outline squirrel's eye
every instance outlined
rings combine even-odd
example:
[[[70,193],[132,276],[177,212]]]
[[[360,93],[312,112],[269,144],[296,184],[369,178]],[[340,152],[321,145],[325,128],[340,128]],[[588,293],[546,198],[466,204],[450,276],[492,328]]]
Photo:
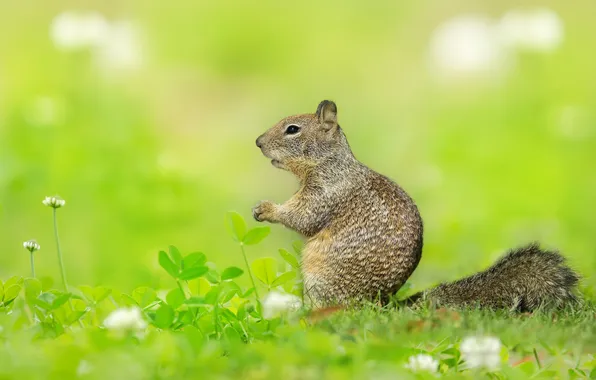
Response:
[[[286,129],[285,133],[291,135],[291,134],[295,134],[299,132],[300,131],[300,127],[296,125],[289,125]]]

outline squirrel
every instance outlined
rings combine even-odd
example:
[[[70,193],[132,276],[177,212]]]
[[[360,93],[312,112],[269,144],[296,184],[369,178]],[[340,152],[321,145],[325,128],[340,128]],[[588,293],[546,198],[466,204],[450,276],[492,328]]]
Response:
[[[423,244],[423,222],[416,204],[402,188],[390,179],[370,169],[355,158],[343,130],[338,123],[336,103],[324,99],[318,106],[314,114],[302,114],[286,117],[256,139],[256,144],[275,167],[291,172],[300,180],[300,189],[283,205],[263,200],[253,208],[253,217],[260,222],[279,223],[303,235],[307,240],[302,253],[302,271],[305,296],[316,306],[348,305],[356,301],[376,300],[387,303],[413,273],[421,259]],[[407,305],[420,305],[424,300],[441,307],[473,307],[530,311],[543,307],[562,307],[580,301],[574,293],[580,277],[565,264],[565,258],[555,251],[543,250],[535,243],[511,251],[485,271],[417,293],[406,300]]]

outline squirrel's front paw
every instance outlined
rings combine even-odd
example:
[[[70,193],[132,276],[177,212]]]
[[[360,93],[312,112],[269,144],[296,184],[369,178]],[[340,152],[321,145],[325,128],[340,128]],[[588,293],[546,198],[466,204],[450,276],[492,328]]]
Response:
[[[261,222],[265,221],[274,222],[273,217],[275,212],[276,206],[275,204],[269,201],[261,201],[252,209],[254,219]]]

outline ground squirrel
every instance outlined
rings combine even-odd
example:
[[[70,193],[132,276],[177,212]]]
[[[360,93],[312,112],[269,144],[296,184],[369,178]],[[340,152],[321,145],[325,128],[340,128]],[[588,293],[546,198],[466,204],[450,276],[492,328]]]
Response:
[[[325,100],[320,103],[315,113],[290,116],[283,119],[256,140],[257,145],[274,166],[292,172],[300,181],[300,189],[286,202],[280,205],[267,201],[262,201],[252,209],[255,220],[282,224],[308,238],[301,255],[305,297],[316,306],[350,303],[354,301],[380,298],[384,302],[399,290],[416,268],[421,258],[423,243],[423,223],[417,207],[409,195],[399,186],[388,178],[370,169],[355,158],[344,133],[337,120],[337,108],[334,102]],[[534,244],[510,252],[485,271],[452,283],[444,284],[412,296],[409,301],[415,303],[425,299],[442,306],[472,306],[521,310],[533,310],[542,306],[562,306],[578,300],[573,294],[579,278],[565,263],[564,258],[556,252],[542,250]]]

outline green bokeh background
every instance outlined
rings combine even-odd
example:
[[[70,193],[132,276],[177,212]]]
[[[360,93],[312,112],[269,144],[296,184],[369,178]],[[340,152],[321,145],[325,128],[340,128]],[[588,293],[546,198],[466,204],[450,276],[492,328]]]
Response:
[[[183,252],[203,251],[221,267],[243,262],[224,225],[225,212],[235,209],[249,220],[251,207],[261,198],[282,202],[297,189],[292,175],[273,168],[253,144],[257,136],[284,116],[314,111],[320,99],[333,99],[338,105],[339,119],[359,160],[400,183],[417,201],[425,222],[425,246],[422,261],[411,280],[417,288],[464,275],[487,266],[508,248],[535,240],[562,251],[592,286],[596,284],[596,225],[594,215],[596,200],[596,30],[594,1],[549,2],[565,23],[565,42],[553,53],[517,52],[515,68],[502,78],[440,81],[429,67],[429,42],[436,27],[450,17],[469,12],[498,17],[520,3],[513,1],[433,1],[377,2],[325,1],[281,5],[277,2],[174,2],[159,6],[141,2],[24,1],[0,4],[0,278],[28,273],[28,256],[21,243],[33,237],[43,246],[37,255],[37,274],[59,278],[49,209],[40,204],[45,195],[60,194],[68,204],[58,212],[67,273],[71,283],[116,286],[126,290],[141,285],[162,286],[163,277],[156,260],[157,251],[175,243]],[[89,51],[66,52],[56,48],[49,36],[50,21],[60,12],[71,9],[97,10],[110,19],[134,19],[144,30],[144,64],[136,71],[107,76],[94,67]],[[251,257],[275,256],[279,247],[287,248],[298,235],[274,225],[270,239],[248,252]],[[52,114],[47,118],[43,98],[52,100]]]

